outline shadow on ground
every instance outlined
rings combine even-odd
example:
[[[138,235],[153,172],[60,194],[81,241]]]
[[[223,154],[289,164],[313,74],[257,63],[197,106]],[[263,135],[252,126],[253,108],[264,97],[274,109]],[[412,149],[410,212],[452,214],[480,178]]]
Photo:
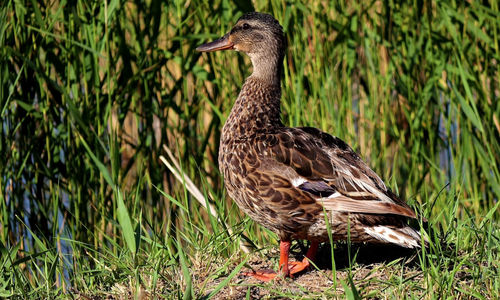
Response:
[[[340,271],[347,268],[351,265],[361,265],[359,266],[383,263],[387,263],[401,258],[408,266],[412,266],[416,263],[414,259],[418,250],[399,247],[394,245],[384,244],[354,244],[350,246],[342,243],[336,245],[333,255],[335,262],[335,268]],[[316,266],[321,270],[332,270],[332,262],[331,245],[328,243],[323,243],[319,249],[315,261]],[[303,259],[303,253],[307,252],[305,246],[293,251],[293,258],[299,260]]]

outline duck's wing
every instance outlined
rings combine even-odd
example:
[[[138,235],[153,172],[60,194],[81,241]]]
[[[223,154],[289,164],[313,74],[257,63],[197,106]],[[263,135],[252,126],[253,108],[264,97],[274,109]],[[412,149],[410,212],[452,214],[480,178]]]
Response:
[[[295,187],[310,194],[327,210],[332,210],[356,213],[377,214],[392,214],[415,218],[415,213],[408,205],[389,190],[379,176],[364,163],[353,149],[340,139],[325,133],[315,128],[302,127],[300,128],[287,128],[276,133],[274,142],[271,148],[271,155],[278,166],[274,169],[292,168],[294,172],[288,172],[288,178]]]

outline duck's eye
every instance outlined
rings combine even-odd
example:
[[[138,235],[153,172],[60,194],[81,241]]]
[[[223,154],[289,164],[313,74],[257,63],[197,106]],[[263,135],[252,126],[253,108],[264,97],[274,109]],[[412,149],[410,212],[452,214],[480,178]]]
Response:
[[[250,25],[248,23],[244,23],[242,26],[243,29],[245,30],[250,29]]]

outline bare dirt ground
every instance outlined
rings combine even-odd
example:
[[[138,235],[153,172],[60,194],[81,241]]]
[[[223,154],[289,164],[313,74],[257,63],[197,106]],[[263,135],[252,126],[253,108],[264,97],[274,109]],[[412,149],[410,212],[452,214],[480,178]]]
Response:
[[[264,283],[254,278],[242,275],[242,271],[251,271],[245,267],[222,289],[211,299],[253,299],[270,298],[274,299],[301,298],[327,299],[333,296],[344,296],[344,285],[340,282],[349,283],[349,272],[356,285],[356,289],[361,289],[364,296],[376,295],[381,283],[385,282],[394,276],[395,271],[404,273],[404,278],[410,278],[414,280],[422,280],[421,272],[415,263],[416,255],[414,251],[398,247],[373,245],[352,246],[349,253],[347,245],[342,245],[334,251],[336,273],[332,273],[331,248],[327,245],[323,245],[319,250],[316,261],[316,268],[311,268],[293,278],[278,278],[269,283]],[[245,266],[250,266],[253,270],[272,269],[277,269],[278,249],[272,249],[266,253],[252,254]],[[203,296],[208,296],[218,284],[225,280],[227,276],[210,279],[195,276],[194,285],[204,286],[207,293]],[[291,259],[302,260],[304,251],[297,249]],[[350,256],[353,267],[349,268]],[[235,261],[233,269],[239,262]]]

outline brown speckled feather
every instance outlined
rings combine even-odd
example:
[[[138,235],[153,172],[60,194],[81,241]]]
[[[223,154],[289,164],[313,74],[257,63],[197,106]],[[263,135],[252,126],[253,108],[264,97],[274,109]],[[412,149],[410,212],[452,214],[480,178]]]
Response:
[[[383,182],[360,158],[346,143],[339,139],[314,128],[307,127],[303,128],[290,128],[280,131],[278,140],[281,141],[272,147],[277,163],[282,163],[294,169],[297,173],[296,177],[290,180],[297,182],[297,187],[315,194],[320,202],[328,210],[334,210],[350,212],[381,214],[392,214],[415,217],[414,212],[402,201],[387,189]],[[307,188],[307,184],[314,184],[316,188],[316,194]]]

